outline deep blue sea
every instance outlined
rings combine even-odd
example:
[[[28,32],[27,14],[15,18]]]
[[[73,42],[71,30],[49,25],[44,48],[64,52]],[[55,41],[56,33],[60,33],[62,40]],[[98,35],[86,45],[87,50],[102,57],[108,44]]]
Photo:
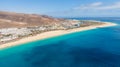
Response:
[[[47,39],[45,40],[37,41],[13,47],[2,50],[0,50],[0,67],[120,67],[120,25],[117,25],[117,26],[101,28],[87,31],[79,32],[61,36],[56,37]],[[75,18],[73,19],[88,20],[95,20],[111,22],[115,23],[120,24],[120,18]]]

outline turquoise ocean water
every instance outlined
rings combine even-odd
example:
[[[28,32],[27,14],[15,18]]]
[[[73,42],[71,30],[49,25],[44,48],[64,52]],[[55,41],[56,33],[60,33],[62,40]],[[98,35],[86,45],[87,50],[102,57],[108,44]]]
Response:
[[[9,48],[2,50],[0,50],[0,67],[120,67],[120,25],[117,25],[117,26],[101,28],[87,31],[79,32],[61,36],[51,38],[44,40],[27,43],[22,45]],[[111,22],[115,23],[120,24],[120,18],[75,18],[73,19],[91,20],[97,20]]]

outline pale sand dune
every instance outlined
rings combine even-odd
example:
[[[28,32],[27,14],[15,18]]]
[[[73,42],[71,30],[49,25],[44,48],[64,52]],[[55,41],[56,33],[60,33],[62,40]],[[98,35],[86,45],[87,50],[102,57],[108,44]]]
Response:
[[[77,32],[89,30],[98,28],[103,27],[105,27],[114,26],[118,24],[106,22],[105,24],[100,25],[96,25],[92,26],[84,27],[73,29],[67,30],[63,30],[51,31],[42,33],[35,36],[28,37],[18,40],[14,42],[10,42],[5,44],[0,45],[0,49],[4,49],[5,48],[14,46],[22,44],[29,42],[36,41],[36,40],[40,40],[53,37],[63,35],[72,33]]]

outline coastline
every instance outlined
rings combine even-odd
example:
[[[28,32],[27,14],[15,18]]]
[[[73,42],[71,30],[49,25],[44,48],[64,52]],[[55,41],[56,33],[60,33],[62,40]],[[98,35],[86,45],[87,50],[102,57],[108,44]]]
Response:
[[[84,27],[77,28],[68,30],[62,30],[50,31],[41,33],[34,36],[26,37],[22,39],[12,42],[11,42],[4,44],[0,45],[0,49],[2,49],[14,46],[20,45],[25,43],[34,41],[41,40],[49,38],[58,36],[72,33],[77,32],[89,30],[94,29],[106,27],[113,26],[117,25],[118,24],[107,22],[103,22],[106,24],[99,25],[95,25]],[[48,35],[49,34],[51,35]]]

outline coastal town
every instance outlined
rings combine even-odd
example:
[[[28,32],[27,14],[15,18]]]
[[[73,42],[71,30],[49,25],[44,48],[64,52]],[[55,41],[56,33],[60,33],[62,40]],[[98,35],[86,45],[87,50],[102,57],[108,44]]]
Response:
[[[63,30],[65,31],[78,28],[82,29],[83,28],[88,27],[89,30],[89,26],[98,26],[96,25],[101,26],[105,24],[108,25],[110,24],[103,23],[99,21],[88,20],[84,20],[68,19],[60,19],[51,17],[44,15],[28,14],[19,13],[7,12],[0,12],[0,45],[14,41],[22,39],[30,36],[34,36],[38,34],[42,34],[44,32],[54,31]],[[56,34],[55,32],[54,34]]]
[[[33,36],[37,34],[39,34],[43,32],[51,31],[56,30],[65,30],[77,28],[82,27],[89,26],[90,25],[101,24],[103,23],[97,22],[92,22],[86,21],[72,20],[67,20],[66,22],[62,22],[61,24],[48,25],[40,26],[29,27],[17,28],[6,28],[0,29],[0,44],[8,42],[13,40],[20,39],[24,37]]]

